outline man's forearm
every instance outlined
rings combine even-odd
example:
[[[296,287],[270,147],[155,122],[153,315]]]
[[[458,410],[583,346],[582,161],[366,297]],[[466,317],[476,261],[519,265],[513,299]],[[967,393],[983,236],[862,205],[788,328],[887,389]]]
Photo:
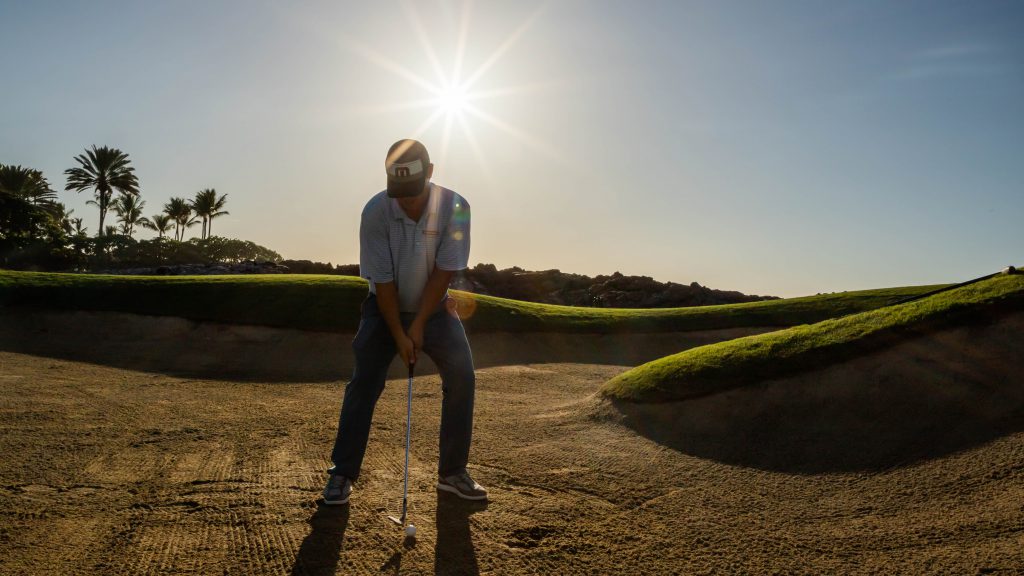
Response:
[[[448,288],[454,272],[439,269],[435,267],[434,271],[430,275],[422,293],[419,309],[414,322],[422,324],[426,321],[435,310],[440,302],[443,295]]]
[[[399,336],[404,335],[405,331],[401,324],[398,302],[397,290],[394,282],[376,283],[375,288],[377,299],[378,307],[394,338],[397,340]]]

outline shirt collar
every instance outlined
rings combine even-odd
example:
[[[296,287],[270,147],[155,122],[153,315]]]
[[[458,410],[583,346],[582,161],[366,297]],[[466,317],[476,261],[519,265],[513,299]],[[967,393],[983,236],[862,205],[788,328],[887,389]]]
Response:
[[[396,198],[389,198],[393,219],[399,220],[408,219],[408,217],[402,208],[398,203]],[[428,183],[428,196],[426,213],[428,211],[431,204],[432,197],[435,193],[435,185],[432,183]],[[422,217],[421,221],[425,220]]]

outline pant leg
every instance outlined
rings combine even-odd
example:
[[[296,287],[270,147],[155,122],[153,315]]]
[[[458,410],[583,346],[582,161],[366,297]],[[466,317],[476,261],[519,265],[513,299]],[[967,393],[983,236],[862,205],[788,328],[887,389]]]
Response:
[[[475,375],[471,350],[461,320],[449,314],[442,305],[440,311],[431,316],[425,327],[423,351],[431,357],[439,369],[442,382],[442,409],[439,444],[440,454],[438,470],[440,475],[445,476],[464,471],[468,462],[472,433],[475,389]]]
[[[388,368],[396,353],[396,346],[384,319],[380,314],[374,298],[368,298],[363,306],[360,324],[352,345],[355,357],[355,367],[352,379],[346,387],[340,415],[337,435],[331,458],[334,465],[329,471],[333,474],[341,474],[353,480],[358,478],[367,443],[375,406],[384,388]]]

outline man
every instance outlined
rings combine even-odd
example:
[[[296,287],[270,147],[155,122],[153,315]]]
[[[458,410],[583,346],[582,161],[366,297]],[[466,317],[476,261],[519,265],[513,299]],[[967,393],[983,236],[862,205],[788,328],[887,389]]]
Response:
[[[325,504],[343,504],[348,502],[353,483],[358,478],[369,435],[373,411],[384,386],[389,366],[397,352],[406,366],[415,363],[421,351],[431,357],[439,370],[442,382],[442,405],[438,488],[471,500],[485,500],[488,494],[466,471],[471,438],[475,383],[473,361],[467,337],[446,290],[454,273],[467,267],[470,242],[470,206],[459,194],[429,182],[433,171],[426,148],[418,141],[405,139],[393,144],[386,155],[387,189],[375,195],[363,209],[360,227],[360,275],[369,281],[369,295],[362,305],[362,319],[352,345],[355,355],[355,372],[345,391],[328,483],[323,494]]]

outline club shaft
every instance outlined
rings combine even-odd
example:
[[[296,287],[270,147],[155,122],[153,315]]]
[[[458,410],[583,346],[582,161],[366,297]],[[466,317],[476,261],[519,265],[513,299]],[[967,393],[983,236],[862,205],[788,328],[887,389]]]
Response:
[[[405,455],[404,478],[402,514],[401,521],[404,526],[407,515],[408,475],[409,477],[409,458],[411,435],[411,405],[414,364],[409,364],[409,371],[407,389],[407,415]]]

